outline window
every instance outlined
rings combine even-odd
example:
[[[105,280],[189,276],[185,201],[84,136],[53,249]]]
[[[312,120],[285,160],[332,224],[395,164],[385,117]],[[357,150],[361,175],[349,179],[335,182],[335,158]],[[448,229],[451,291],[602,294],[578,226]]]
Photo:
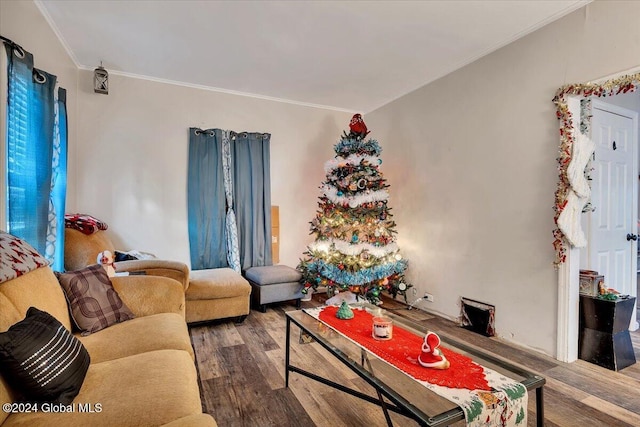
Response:
[[[27,241],[50,261],[54,269],[61,271],[63,266],[64,206],[66,195],[66,164],[67,140],[66,91],[56,86],[56,76],[33,67],[33,56],[14,43],[3,39],[6,48],[2,73],[6,82],[7,92],[3,94],[3,117],[5,140],[2,162],[4,173],[2,205],[3,225],[7,231]]]

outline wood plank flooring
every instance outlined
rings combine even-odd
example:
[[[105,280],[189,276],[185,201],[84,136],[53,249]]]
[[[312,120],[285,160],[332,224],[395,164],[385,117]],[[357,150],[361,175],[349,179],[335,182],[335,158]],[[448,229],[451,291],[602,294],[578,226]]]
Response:
[[[253,310],[243,324],[237,325],[230,321],[219,321],[189,328],[198,368],[203,411],[213,415],[220,427],[307,426],[365,426],[370,427],[387,425],[381,408],[294,373],[290,374],[289,388],[284,387],[285,311],[296,309],[292,304],[270,305],[266,313]],[[548,380],[544,390],[545,412],[545,425],[549,427],[569,427],[640,426],[640,331],[631,334],[638,363],[618,372],[607,370],[581,360],[568,365],[544,355],[515,346],[497,338],[487,338],[461,328],[448,320],[433,316],[421,310],[407,310],[405,304],[385,298],[383,308],[423,324],[436,331],[440,330],[459,339],[503,356],[542,374]],[[314,367],[327,378],[371,395],[375,393],[362,379],[334,359],[316,343],[298,344],[299,330],[293,327],[291,357],[297,366]],[[415,422],[392,412],[391,417],[395,426],[415,426]],[[528,425],[535,426],[535,393],[530,393]],[[323,294],[315,295],[313,301],[303,303],[304,308],[324,303]]]

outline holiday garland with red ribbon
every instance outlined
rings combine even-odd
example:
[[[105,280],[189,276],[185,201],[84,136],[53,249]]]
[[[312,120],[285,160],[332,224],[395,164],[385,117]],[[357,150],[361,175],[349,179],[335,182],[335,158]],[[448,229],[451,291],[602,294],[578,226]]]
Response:
[[[565,85],[558,89],[553,100],[556,107],[556,115],[560,123],[560,141],[558,161],[558,168],[559,178],[555,194],[554,219],[556,225],[561,212],[566,207],[570,186],[567,175],[567,169],[571,161],[573,148],[573,144],[575,140],[574,133],[573,118],[568,106],[568,96],[581,96],[585,98],[592,96],[601,97],[611,96],[635,91],[640,85],[640,73],[630,75],[626,75],[619,78],[610,80],[602,84],[590,83]],[[556,227],[553,232],[554,240],[553,245],[556,252],[556,258],[554,264],[557,267],[566,261],[566,250],[565,237],[561,230]]]

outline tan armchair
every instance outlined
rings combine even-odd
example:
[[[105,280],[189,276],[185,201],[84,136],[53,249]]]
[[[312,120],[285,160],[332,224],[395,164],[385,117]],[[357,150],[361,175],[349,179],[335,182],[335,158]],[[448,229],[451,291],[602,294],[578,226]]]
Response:
[[[115,254],[115,247],[105,231],[100,230],[88,235],[74,229],[65,228],[65,237],[64,265],[67,271],[78,270],[96,263],[97,256],[100,252],[108,250]],[[178,281],[184,286],[185,293],[189,285],[189,268],[186,264],[176,261],[153,259],[151,260],[136,260],[115,262],[114,267],[117,272],[142,273],[149,275],[168,277]]]
[[[181,283],[184,289],[186,302],[185,315],[187,323],[207,322],[213,320],[235,317],[237,322],[242,322],[250,312],[250,302],[251,286],[247,280],[230,268],[221,268],[191,271],[186,264],[175,261],[153,259],[115,262],[114,267],[116,272],[142,273],[149,275],[169,277]],[[100,230],[88,235],[74,229],[65,228],[65,269],[70,271],[77,270],[96,263],[98,254],[103,251],[108,250],[115,254],[115,248],[105,231]]]

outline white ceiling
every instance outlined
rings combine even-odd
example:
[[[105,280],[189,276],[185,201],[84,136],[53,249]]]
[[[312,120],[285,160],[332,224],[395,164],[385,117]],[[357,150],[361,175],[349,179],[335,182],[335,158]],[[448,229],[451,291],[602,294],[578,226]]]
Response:
[[[80,68],[93,69],[102,62],[110,73],[142,77],[228,92],[355,112],[369,112],[457,69],[585,5],[591,0],[480,1],[121,1],[34,0]]]

